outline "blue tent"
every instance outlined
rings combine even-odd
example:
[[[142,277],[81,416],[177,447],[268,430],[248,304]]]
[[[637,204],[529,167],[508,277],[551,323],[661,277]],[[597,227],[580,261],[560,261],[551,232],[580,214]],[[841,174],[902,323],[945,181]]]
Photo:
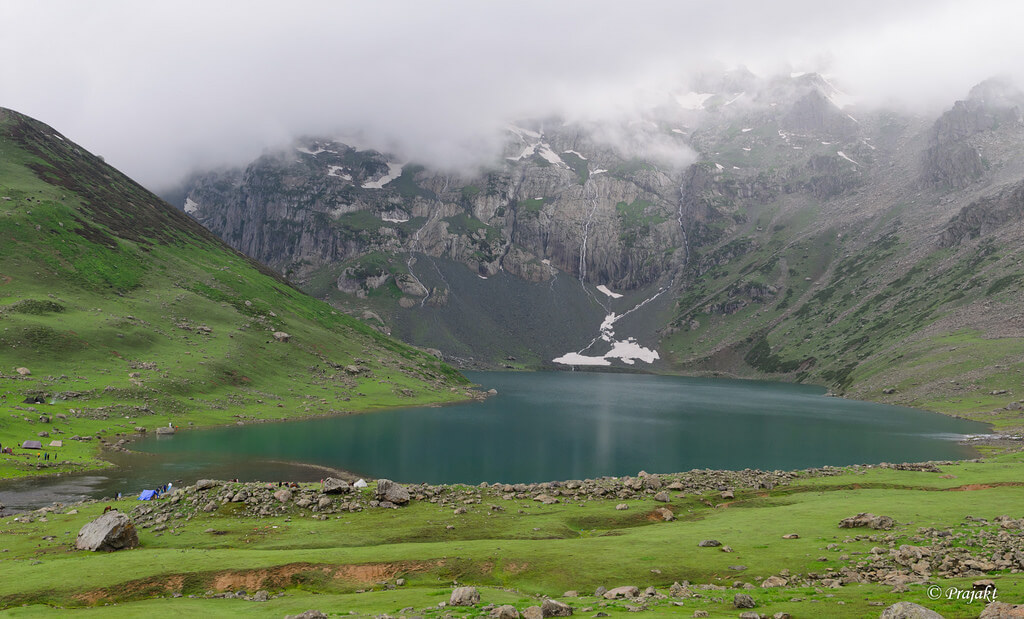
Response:
[[[156,490],[144,490],[139,494],[138,500],[147,500],[145,501],[152,500],[157,494]]]

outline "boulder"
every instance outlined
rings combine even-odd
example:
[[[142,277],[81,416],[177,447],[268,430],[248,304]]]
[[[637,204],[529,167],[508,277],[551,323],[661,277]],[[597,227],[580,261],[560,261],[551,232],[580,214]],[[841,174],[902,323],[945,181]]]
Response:
[[[659,492],[653,497],[655,501],[666,503],[670,502],[670,497],[668,493],[664,491]]]
[[[286,488],[282,488],[273,493],[273,497],[279,501],[285,503],[289,501],[292,497],[292,492]]]
[[[175,428],[168,426],[158,426],[155,432],[158,436],[163,435],[172,435],[176,432]]]
[[[521,616],[524,619],[543,619],[543,615],[542,610],[540,606],[531,606],[524,609]]]
[[[480,597],[479,593],[475,587],[467,586],[454,588],[450,597],[449,605],[454,606],[472,606],[480,602]]]
[[[629,510],[629,505],[624,503],[623,503],[616,505],[615,509],[619,511]]]
[[[614,599],[627,597],[632,598],[639,596],[639,589],[635,586],[621,586],[612,589],[604,593],[603,596],[606,599]]]
[[[352,488],[347,481],[331,477],[324,479],[322,486],[322,492],[326,494],[339,494],[351,492]]]
[[[279,342],[288,342],[291,337],[289,333],[278,331],[273,333],[274,339]]]
[[[781,577],[773,575],[767,578],[759,585],[763,588],[767,588],[782,587],[787,585],[788,581]]]
[[[737,593],[734,597],[733,604],[736,609],[748,609],[756,607],[756,603],[750,595],[741,593]]]
[[[879,516],[869,513],[860,513],[855,516],[849,517],[842,520],[839,524],[839,528],[851,528],[866,527],[878,530],[891,530],[896,523],[890,516]]]
[[[541,606],[541,612],[542,618],[555,617],[565,617],[573,615],[573,608],[567,604],[556,600],[549,599],[545,599]]]
[[[397,505],[403,505],[409,502],[410,496],[409,492],[402,486],[388,479],[379,479],[377,483],[376,494],[378,500],[387,501]]]
[[[708,540],[703,540],[698,543],[698,547],[717,547],[722,545],[720,541],[712,539],[706,539]]]
[[[693,597],[693,592],[685,585],[683,585],[678,582],[674,582],[669,589],[669,596],[676,598],[688,598]]]
[[[558,499],[546,494],[540,494],[533,498],[534,501],[540,502],[545,505],[555,504],[559,502]]]
[[[196,490],[204,490],[212,488],[218,484],[215,480],[207,479],[201,479],[196,482]]]
[[[1024,604],[1015,605],[1008,603],[996,601],[988,604],[980,614],[979,619],[1007,619],[1024,617]]]
[[[27,368],[23,367],[18,367],[15,371],[21,376],[29,376],[31,375],[31,371]]]
[[[674,514],[671,510],[666,507],[660,507],[656,509],[655,508],[654,513],[664,521],[668,522],[675,519]]]
[[[923,606],[909,602],[899,602],[886,608],[880,615],[880,619],[943,619],[942,615]]]
[[[134,525],[128,516],[114,510],[105,513],[82,527],[76,539],[76,548],[83,550],[96,551],[113,551],[133,548],[139,545],[138,535]]]
[[[520,614],[514,606],[510,605],[503,605],[492,609],[489,615],[492,619],[520,619]]]
[[[285,619],[327,619],[329,616],[319,610],[311,609],[297,615],[285,615]]]
[[[786,534],[781,537],[784,539],[799,539],[799,534],[793,533],[789,534]]]

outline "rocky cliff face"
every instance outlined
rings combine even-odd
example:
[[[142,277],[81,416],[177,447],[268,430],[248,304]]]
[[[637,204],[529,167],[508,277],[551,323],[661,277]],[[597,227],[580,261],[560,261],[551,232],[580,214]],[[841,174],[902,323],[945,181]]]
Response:
[[[370,309],[400,336],[469,363],[545,366],[558,354],[564,365],[652,364],[666,368],[748,375],[781,375],[847,388],[879,378],[856,378],[899,346],[921,346],[967,322],[985,282],[1006,277],[1014,252],[999,253],[985,237],[1015,238],[1024,168],[1020,94],[1005,83],[986,81],[937,119],[857,107],[821,76],[811,74],[763,80],[744,71],[671,95],[669,104],[623,128],[541,121],[509,125],[503,159],[477,173],[454,175],[325,139],[300,139],[293,149],[259,158],[244,169],[211,172],[190,181],[183,209],[243,252],[270,264],[313,293],[357,314]],[[984,242],[984,261],[973,258]]]
[[[995,80],[988,80],[972,89],[967,99],[958,101],[934,123],[929,140],[929,146],[924,155],[924,179],[926,183],[942,185],[956,189],[964,188],[983,176],[987,165],[974,136],[1021,123],[1021,104],[1024,100],[1024,95],[1008,84]]]

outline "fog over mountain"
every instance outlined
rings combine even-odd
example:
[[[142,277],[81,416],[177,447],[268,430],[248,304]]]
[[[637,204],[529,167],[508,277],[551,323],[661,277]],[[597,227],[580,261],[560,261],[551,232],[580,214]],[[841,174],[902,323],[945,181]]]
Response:
[[[300,2],[36,2],[7,0],[0,5],[0,20],[7,26],[0,43],[0,104],[47,121],[153,189],[171,185],[194,168],[244,163],[264,149],[302,135],[356,136],[360,143],[443,169],[482,165],[500,154],[501,129],[512,118],[557,116],[574,120],[627,121],[664,102],[670,92],[687,91],[696,78],[744,65],[758,75],[818,70],[865,105],[894,105],[927,111],[942,110],[976,83],[993,75],[1007,75],[1019,84],[1024,43],[1016,31],[1024,10],[1019,2],[857,2],[840,5],[802,0],[766,3],[594,2]],[[628,132],[608,130],[608,139],[629,148]]]

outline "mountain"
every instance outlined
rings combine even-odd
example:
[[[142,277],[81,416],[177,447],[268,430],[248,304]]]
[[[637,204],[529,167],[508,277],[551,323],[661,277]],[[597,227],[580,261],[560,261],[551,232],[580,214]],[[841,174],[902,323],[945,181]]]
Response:
[[[690,90],[664,93],[664,102],[623,124],[574,123],[552,118],[509,125],[504,158],[475,173],[451,174],[328,138],[304,138],[289,151],[269,153],[243,168],[200,173],[185,183],[181,208],[240,251],[269,264],[305,290],[410,342],[438,348],[450,359],[468,364],[555,367],[591,365],[795,380],[827,385],[837,392],[950,410],[1006,405],[1020,381],[1020,215],[1024,178],[1022,93],[999,79],[980,84],[936,119],[892,109],[862,107],[818,73],[763,78],[739,71],[700,79]]]
[[[130,432],[136,427],[240,422],[465,398],[465,379],[433,356],[391,339],[298,290],[273,271],[231,249],[204,228],[48,126],[13,111],[0,109],[0,397],[8,413],[0,424],[0,445],[9,446],[46,432],[65,441],[66,469],[93,459],[96,449],[68,441],[69,437]],[[0,461],[0,477],[14,475],[25,466],[16,458]]]

